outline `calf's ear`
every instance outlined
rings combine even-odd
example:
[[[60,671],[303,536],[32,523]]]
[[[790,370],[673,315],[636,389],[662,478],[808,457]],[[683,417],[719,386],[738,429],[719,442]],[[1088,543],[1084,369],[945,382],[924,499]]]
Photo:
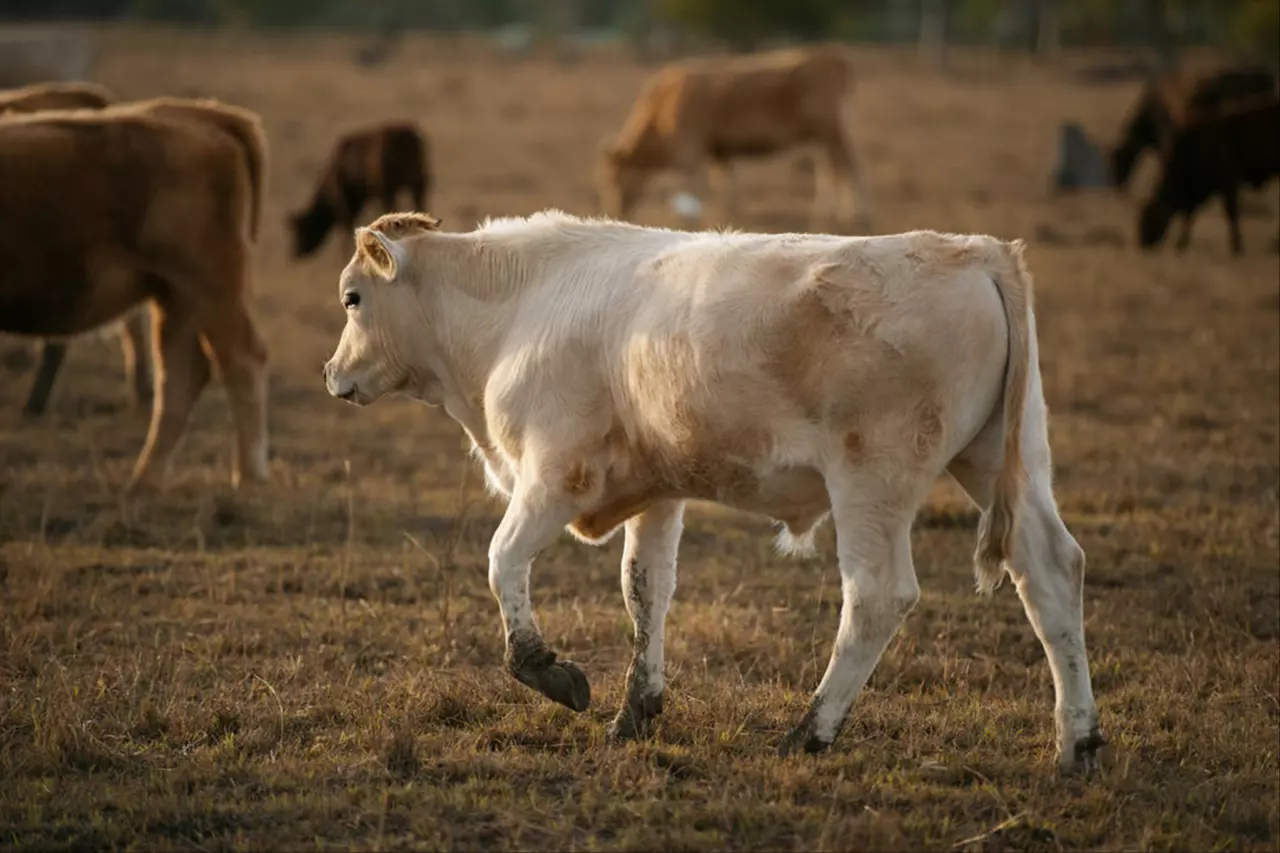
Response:
[[[388,281],[394,280],[403,259],[402,249],[381,232],[367,227],[356,228],[357,253],[373,272]]]

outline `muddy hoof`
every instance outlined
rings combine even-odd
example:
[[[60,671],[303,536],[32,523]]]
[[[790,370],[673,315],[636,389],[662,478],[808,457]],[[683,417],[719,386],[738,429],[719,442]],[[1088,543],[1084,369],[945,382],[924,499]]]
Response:
[[[1100,769],[1098,751],[1108,743],[1099,730],[1095,729],[1087,736],[1077,740],[1071,753],[1064,757],[1061,763],[1061,770],[1066,775],[1081,775],[1087,777],[1094,776]]]
[[[556,702],[578,712],[586,711],[590,703],[590,687],[587,678],[578,666],[570,661],[559,661],[535,670],[526,670],[515,673],[517,679]]]
[[[639,739],[647,736],[651,729],[653,720],[662,713],[664,706],[664,695],[660,693],[654,696],[647,696],[635,698],[629,697],[624,705],[606,731],[606,735],[609,740],[616,743]]]
[[[783,740],[778,748],[779,757],[786,757],[803,752],[811,755],[823,753],[830,748],[831,743],[821,739],[814,733],[808,724],[802,724],[790,732]]]

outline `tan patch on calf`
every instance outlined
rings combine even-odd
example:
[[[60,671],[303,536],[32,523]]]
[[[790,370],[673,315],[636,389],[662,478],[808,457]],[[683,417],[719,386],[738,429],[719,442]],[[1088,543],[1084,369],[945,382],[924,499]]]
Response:
[[[850,431],[845,435],[844,442],[846,455],[850,461],[855,462],[859,461],[862,457],[864,450],[865,443],[861,434],[856,431]]]
[[[845,316],[838,316],[824,298],[819,285],[801,294],[790,306],[786,316],[781,319],[769,343],[769,357],[764,366],[778,382],[784,392],[798,402],[810,420],[817,421],[822,418],[826,386],[831,377],[830,363],[839,358],[841,343],[853,319],[851,312]]]

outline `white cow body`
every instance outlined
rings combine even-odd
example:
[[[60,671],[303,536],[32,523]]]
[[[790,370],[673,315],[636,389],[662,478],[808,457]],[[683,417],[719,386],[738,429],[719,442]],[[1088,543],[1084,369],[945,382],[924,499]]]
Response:
[[[1048,447],[1036,356],[1029,280],[1019,246],[987,237],[920,232],[869,238],[669,231],[551,213],[489,223],[468,234],[445,234],[420,215],[388,215],[357,233],[358,250],[340,282],[349,322],[325,376],[331,393],[362,405],[394,391],[444,406],[471,436],[492,486],[510,500],[490,550],[490,580],[506,626],[508,666],[519,680],[578,711],[590,702],[585,675],[547,648],[533,618],[528,589],[531,560],[564,529],[593,544],[626,527],[623,590],[637,631],[627,699],[612,728],[617,737],[638,735],[662,708],[663,627],[674,584],[684,501],[695,497],[766,514],[783,523],[783,545],[800,548],[821,519],[834,517],[845,602],[836,649],[809,713],[782,747],[817,751],[830,745],[889,640],[919,596],[909,548],[910,523],[936,477],[949,470],[984,511],[977,557],[979,586],[989,591],[1009,569],[1047,650],[1059,689],[1058,729],[1064,767],[1090,757],[1100,743],[1079,615],[1084,556],[1059,519],[1050,489]]]

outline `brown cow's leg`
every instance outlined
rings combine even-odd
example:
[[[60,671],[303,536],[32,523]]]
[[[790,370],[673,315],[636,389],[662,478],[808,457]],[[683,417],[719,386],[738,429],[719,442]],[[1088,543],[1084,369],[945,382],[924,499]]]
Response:
[[[119,331],[120,340],[126,373],[132,385],[132,400],[136,406],[148,405],[152,402],[154,382],[150,362],[146,355],[146,331],[145,326],[147,319],[143,310],[134,309],[126,317]]]
[[[1175,249],[1180,252],[1186,249],[1190,244],[1192,221],[1192,216],[1189,214],[1184,214],[1181,218],[1181,231],[1175,245]]]
[[[384,213],[391,213],[396,212],[397,196],[397,187],[385,187],[380,197]]]
[[[1240,228],[1240,218],[1238,198],[1238,190],[1233,186],[1222,193],[1224,208],[1228,222],[1231,247],[1233,255],[1239,256],[1243,254],[1243,246]]]
[[[43,414],[46,409],[56,377],[67,351],[67,345],[60,341],[46,340],[41,342],[41,357],[36,376],[24,407],[24,413],[29,416],[37,416]]]
[[[833,224],[830,218],[830,209],[832,205],[831,195],[834,191],[832,184],[834,177],[834,170],[831,165],[829,158],[825,158],[825,162],[816,157],[812,160],[813,178],[812,184],[813,192],[810,220],[810,231],[821,232],[828,230]]]
[[[834,221],[841,224],[850,224],[858,233],[871,230],[871,199],[856,156],[852,139],[841,129],[828,143],[827,152],[832,174],[834,198]]]
[[[148,437],[135,466],[128,490],[132,492],[147,482],[155,467],[166,468],[171,454],[184,430],[192,408],[210,378],[210,365],[200,345],[199,332],[194,315],[187,305],[167,299],[164,305],[153,304],[152,352],[155,380],[155,398]]]
[[[211,350],[226,388],[236,428],[236,455],[232,475],[232,485],[238,487],[243,479],[265,481],[268,476],[268,464],[266,348],[253,323],[241,294],[237,292],[225,301],[204,307],[201,318],[202,333]]]
[[[709,178],[709,164],[699,152],[683,151],[676,156],[677,168],[683,178],[684,191],[694,196],[699,201],[701,208],[695,219],[698,227],[706,226],[707,206],[711,193],[711,186]]]
[[[734,223],[738,213],[735,175],[731,163],[725,160],[713,160],[708,166],[708,186],[710,191],[716,198],[721,223],[726,226]]]

